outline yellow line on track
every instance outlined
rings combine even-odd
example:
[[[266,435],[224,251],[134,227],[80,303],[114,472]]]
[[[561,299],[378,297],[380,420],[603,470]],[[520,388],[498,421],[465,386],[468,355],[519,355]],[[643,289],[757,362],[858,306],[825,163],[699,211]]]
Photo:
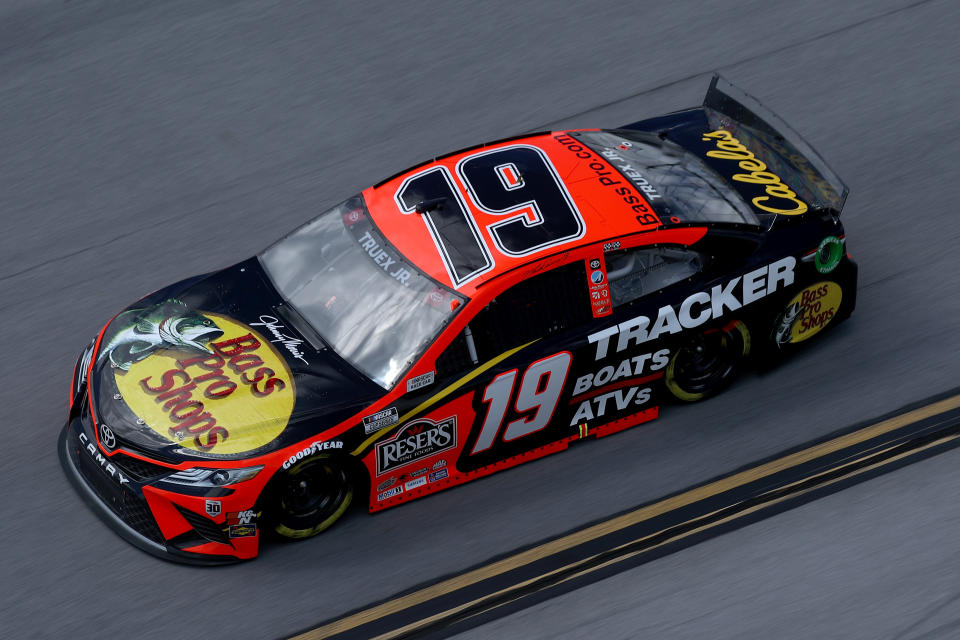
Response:
[[[922,446],[856,470],[829,481],[752,506],[720,519],[680,533],[656,544],[621,555],[596,565],[590,565],[596,559],[595,555],[524,581],[445,611],[375,637],[371,640],[390,640],[425,627],[482,603],[486,600],[507,594],[512,591],[552,575],[567,571],[576,566],[585,566],[585,568],[559,580],[554,584],[562,584],[675,542],[788,500],[893,463],[903,458],[960,438],[960,435],[950,435]],[[661,534],[661,531],[615,547],[614,551]],[[677,526],[708,519],[718,512],[716,511],[693,519]],[[497,604],[494,608],[508,604],[523,596],[522,594]],[[854,460],[848,465],[879,454],[875,452]]]
[[[341,633],[507,572],[636,524],[714,496],[882,435],[919,421],[960,408],[960,395],[955,395],[879,422],[856,431],[682,493],[597,524],[481,567],[334,621],[296,636],[295,640],[317,640]],[[739,517],[752,511],[748,511],[730,517]]]

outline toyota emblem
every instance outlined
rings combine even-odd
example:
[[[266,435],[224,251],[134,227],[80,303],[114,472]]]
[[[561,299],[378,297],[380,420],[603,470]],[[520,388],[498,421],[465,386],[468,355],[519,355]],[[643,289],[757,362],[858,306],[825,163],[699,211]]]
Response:
[[[99,428],[101,445],[108,449],[113,449],[116,444],[115,436],[112,430],[103,423]]]

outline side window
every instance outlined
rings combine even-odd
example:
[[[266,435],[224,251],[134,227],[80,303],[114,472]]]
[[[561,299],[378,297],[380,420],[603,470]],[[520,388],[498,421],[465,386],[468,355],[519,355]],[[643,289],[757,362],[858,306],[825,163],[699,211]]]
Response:
[[[584,265],[582,259],[529,278],[515,285],[498,296],[477,314],[437,360],[438,375],[444,375],[465,370],[490,359],[510,349],[539,338],[543,338],[581,325],[593,319]]]
[[[702,270],[705,262],[704,257],[699,253],[683,247],[642,247],[606,254],[605,259],[608,279],[613,307],[618,307],[650,294],[695,275]]]

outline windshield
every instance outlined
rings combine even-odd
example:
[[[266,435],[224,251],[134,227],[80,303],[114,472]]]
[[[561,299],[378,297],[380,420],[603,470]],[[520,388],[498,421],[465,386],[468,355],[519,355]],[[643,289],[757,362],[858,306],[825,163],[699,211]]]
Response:
[[[439,331],[463,305],[465,299],[436,283],[405,260],[382,236],[371,220],[362,197],[356,196],[331,209],[266,250],[259,257],[262,265],[283,297],[309,322],[330,348],[367,376],[385,388],[391,388],[433,340]]]
[[[671,141],[661,139],[655,135],[631,131],[581,133],[580,138],[597,153],[604,157],[641,191],[663,220],[678,223],[721,222],[760,225],[757,217],[736,191],[699,159]]]

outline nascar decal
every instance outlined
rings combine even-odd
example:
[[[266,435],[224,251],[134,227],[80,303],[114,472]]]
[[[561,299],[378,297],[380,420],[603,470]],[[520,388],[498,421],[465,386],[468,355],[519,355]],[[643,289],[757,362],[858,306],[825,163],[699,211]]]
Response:
[[[363,417],[364,430],[366,435],[370,435],[377,432],[381,429],[399,423],[399,417],[397,407],[389,407],[389,408],[367,416]]]
[[[808,209],[807,205],[797,197],[797,194],[784,184],[779,176],[767,170],[767,165],[761,161],[728,131],[721,129],[703,135],[701,139],[705,142],[713,141],[718,149],[708,151],[706,155],[713,158],[737,161],[739,168],[750,173],[739,173],[732,176],[733,180],[741,182],[764,186],[767,195],[753,198],[751,203],[758,208],[774,214],[797,215],[805,213]]]
[[[431,371],[424,374],[408,379],[406,387],[407,392],[412,392],[433,384],[435,380],[435,371]]]
[[[456,444],[456,417],[452,416],[437,422],[424,418],[412,421],[404,426],[391,438],[378,443],[375,448],[376,454],[377,476],[382,475],[426,457],[454,448]]]
[[[661,307],[653,324],[648,316],[641,315],[588,336],[589,343],[597,343],[595,359],[600,360],[607,357],[612,342],[615,353],[620,353],[634,344],[639,345],[665,334],[673,334],[702,325],[713,318],[719,318],[728,312],[737,310],[793,283],[796,258],[789,256],[733,279],[722,285],[716,285],[709,292],[703,291],[692,294],[681,303],[679,310],[669,305]]]
[[[221,454],[238,454],[256,449],[275,439],[286,426],[294,406],[295,390],[291,372],[284,359],[266,339],[248,326],[221,315],[194,311],[174,300],[149,309],[129,312],[131,324],[122,327],[107,344],[106,355],[112,364],[115,382],[124,402],[157,435],[193,450]]]
[[[793,298],[780,316],[776,324],[774,339],[778,345],[801,342],[815,335],[825,327],[837,313],[842,301],[842,289],[837,283],[828,281],[814,284],[804,289]]]

